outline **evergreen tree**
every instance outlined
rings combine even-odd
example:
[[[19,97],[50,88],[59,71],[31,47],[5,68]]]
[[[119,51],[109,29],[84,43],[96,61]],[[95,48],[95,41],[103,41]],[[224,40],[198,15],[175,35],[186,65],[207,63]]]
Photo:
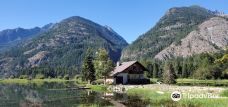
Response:
[[[148,70],[147,77],[151,78],[152,76],[153,78],[153,65],[152,64],[148,64],[147,67]]]
[[[163,82],[167,84],[175,84],[176,83],[175,78],[175,72],[172,64],[167,62],[168,63],[165,63],[163,75]]]
[[[153,78],[157,78],[158,76],[159,69],[157,63],[154,63],[153,66]]]
[[[182,67],[182,78],[186,78],[187,76],[187,65],[184,61]]]
[[[104,78],[106,81],[106,78],[111,71],[112,71],[114,67],[113,68],[113,64],[112,59],[111,61],[108,55],[108,52],[104,49],[99,49],[97,53],[96,52],[96,57],[94,62],[95,62],[96,77],[99,78]]]
[[[95,80],[95,71],[94,67],[92,54],[90,49],[88,49],[85,57],[83,62],[82,69],[82,79],[89,82],[90,83]]]

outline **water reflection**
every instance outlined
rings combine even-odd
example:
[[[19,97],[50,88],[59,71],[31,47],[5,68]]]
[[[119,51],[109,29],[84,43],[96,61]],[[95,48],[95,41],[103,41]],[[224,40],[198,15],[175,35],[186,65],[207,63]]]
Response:
[[[151,100],[147,99],[142,100],[140,97],[136,96],[128,96],[127,94],[123,93],[116,93],[106,92],[105,94],[104,92],[103,98],[109,101],[115,106],[120,107],[118,106],[126,107],[124,106],[129,107],[145,107],[149,105],[150,101]]]
[[[0,84],[0,107],[79,107],[85,107],[89,106],[102,107],[112,106],[125,107],[144,107],[148,105],[149,101],[148,100],[144,100],[142,101],[139,97],[135,96],[127,96],[127,94],[123,94],[109,92],[101,93],[96,92],[89,90],[79,89],[79,87],[74,83],[76,82],[65,82],[61,83],[53,82],[45,82],[41,83],[30,83],[25,85],[13,84]]]
[[[0,87],[0,107],[65,107],[90,106],[94,106],[92,105],[99,106],[108,106],[113,105],[107,101],[101,98],[99,93],[93,92],[88,92],[90,93],[89,95],[87,90],[78,90],[77,84],[76,86],[73,82],[59,83],[54,83],[56,82],[49,83],[45,82],[47,83],[39,84],[18,85],[16,84],[12,85],[5,85],[1,84]]]

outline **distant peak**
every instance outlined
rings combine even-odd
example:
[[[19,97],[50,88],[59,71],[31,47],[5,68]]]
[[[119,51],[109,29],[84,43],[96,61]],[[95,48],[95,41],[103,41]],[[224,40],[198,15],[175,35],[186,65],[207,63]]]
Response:
[[[65,19],[62,21],[67,21],[80,20],[89,20],[79,16],[72,16],[70,17]]]
[[[174,7],[169,9],[166,13],[166,15],[169,15],[177,13],[184,13],[189,12],[190,9],[191,11],[192,12],[194,13],[195,11],[195,13],[201,11],[210,13],[208,12],[211,12],[207,9],[198,5],[193,5],[186,7],[187,6],[179,7]]]

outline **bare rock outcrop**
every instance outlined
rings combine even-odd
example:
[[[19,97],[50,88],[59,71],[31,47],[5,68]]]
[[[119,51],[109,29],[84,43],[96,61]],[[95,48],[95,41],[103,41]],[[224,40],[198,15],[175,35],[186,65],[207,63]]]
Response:
[[[42,52],[39,52],[33,56],[29,58],[28,57],[29,64],[28,65],[32,67],[38,66],[41,62],[42,61],[47,59],[47,56],[49,52],[45,51],[40,51]]]
[[[185,57],[190,56],[195,54],[199,54],[205,52],[209,52],[207,53],[213,52],[217,52],[217,51],[225,49],[228,45],[228,21],[226,18],[220,17],[214,17],[204,22],[198,26],[198,29],[191,32],[184,38],[181,40],[180,44],[177,44],[173,43],[168,47],[163,50],[156,55],[155,58],[158,59],[162,60],[167,59],[173,57],[181,56]]]

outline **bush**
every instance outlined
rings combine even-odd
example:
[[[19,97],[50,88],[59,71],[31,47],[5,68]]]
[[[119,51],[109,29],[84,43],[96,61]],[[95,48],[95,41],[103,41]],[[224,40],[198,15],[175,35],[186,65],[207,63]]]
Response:
[[[46,77],[42,74],[37,74],[35,78],[38,79],[44,79]]]
[[[20,74],[19,79],[28,79],[28,75],[21,75]]]
[[[65,75],[64,78],[65,80],[69,80],[69,75]]]
[[[92,82],[93,85],[97,85],[104,84],[104,79],[99,79]]]
[[[8,78],[13,79],[16,77],[13,75],[12,75]]]
[[[81,75],[75,75],[75,79],[78,80],[82,78]]]
[[[205,80],[208,79],[212,79],[212,72],[206,67],[204,68],[200,68],[195,71],[194,75],[193,75],[195,79]]]
[[[63,79],[63,76],[59,76],[56,78],[60,79]]]

